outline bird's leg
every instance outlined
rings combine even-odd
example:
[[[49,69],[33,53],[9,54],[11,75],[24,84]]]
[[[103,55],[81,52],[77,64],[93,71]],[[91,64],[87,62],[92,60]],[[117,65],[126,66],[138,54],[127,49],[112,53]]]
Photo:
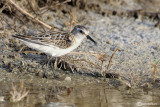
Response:
[[[47,62],[48,69],[50,64],[51,66],[50,65],[51,69],[51,70],[53,74],[54,79],[55,78],[59,77],[55,74],[55,70],[59,68],[58,67],[60,59],[59,57],[55,57],[53,61],[53,57],[49,57],[48,60],[48,64]],[[45,75],[47,74],[46,72]],[[51,60],[52,60],[52,61],[51,62]],[[54,68],[53,69],[53,67],[54,67]]]
[[[46,69],[44,71],[43,78],[47,78],[47,73],[50,71],[46,71],[49,69],[49,65],[52,59],[52,57],[48,56],[47,57],[47,61],[45,65],[44,66],[46,65]],[[47,68],[48,68],[48,69],[47,70]]]
[[[49,67],[50,62],[51,64],[52,57],[48,56],[47,59],[48,59],[47,64],[46,62],[48,69]]]

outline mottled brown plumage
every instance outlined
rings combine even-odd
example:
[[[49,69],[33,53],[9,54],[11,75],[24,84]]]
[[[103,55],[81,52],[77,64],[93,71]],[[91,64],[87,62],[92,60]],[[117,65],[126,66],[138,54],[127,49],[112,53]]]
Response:
[[[31,42],[35,43],[35,42],[42,45],[46,45],[50,46],[48,45],[53,45],[63,49],[70,47],[72,43],[72,41],[74,41],[72,37],[73,35],[71,33],[67,32],[49,32],[45,33],[40,33],[36,35],[31,36],[19,35],[14,35],[14,37],[25,40],[29,42]]]

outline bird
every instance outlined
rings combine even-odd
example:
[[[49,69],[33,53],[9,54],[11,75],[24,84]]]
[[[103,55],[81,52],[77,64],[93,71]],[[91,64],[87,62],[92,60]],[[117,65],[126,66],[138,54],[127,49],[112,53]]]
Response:
[[[71,32],[57,31],[48,32],[36,34],[37,35],[22,35],[18,34],[12,35],[13,37],[17,38],[22,42],[29,47],[38,51],[44,52],[45,53],[54,57],[59,57],[65,55],[69,53],[75,49],[80,45],[81,45],[82,41],[86,38],[90,40],[91,40],[96,46],[97,42],[89,36],[89,31],[85,26],[81,25],[76,25]]]

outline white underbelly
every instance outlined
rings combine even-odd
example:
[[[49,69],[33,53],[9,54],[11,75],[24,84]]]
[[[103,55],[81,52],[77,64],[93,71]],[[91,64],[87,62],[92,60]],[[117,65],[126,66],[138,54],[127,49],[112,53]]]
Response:
[[[70,52],[76,48],[78,47],[78,45],[72,46],[66,49],[62,49],[58,47],[54,46],[46,46],[38,44],[27,42],[22,40],[23,43],[29,47],[34,49],[45,53],[52,56],[57,57],[64,55]]]

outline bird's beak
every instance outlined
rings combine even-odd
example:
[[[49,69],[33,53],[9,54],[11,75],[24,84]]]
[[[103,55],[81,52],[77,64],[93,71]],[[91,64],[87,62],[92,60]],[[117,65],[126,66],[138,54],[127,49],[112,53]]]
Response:
[[[91,40],[96,46],[97,44],[89,35],[85,36],[87,37],[87,39]]]

